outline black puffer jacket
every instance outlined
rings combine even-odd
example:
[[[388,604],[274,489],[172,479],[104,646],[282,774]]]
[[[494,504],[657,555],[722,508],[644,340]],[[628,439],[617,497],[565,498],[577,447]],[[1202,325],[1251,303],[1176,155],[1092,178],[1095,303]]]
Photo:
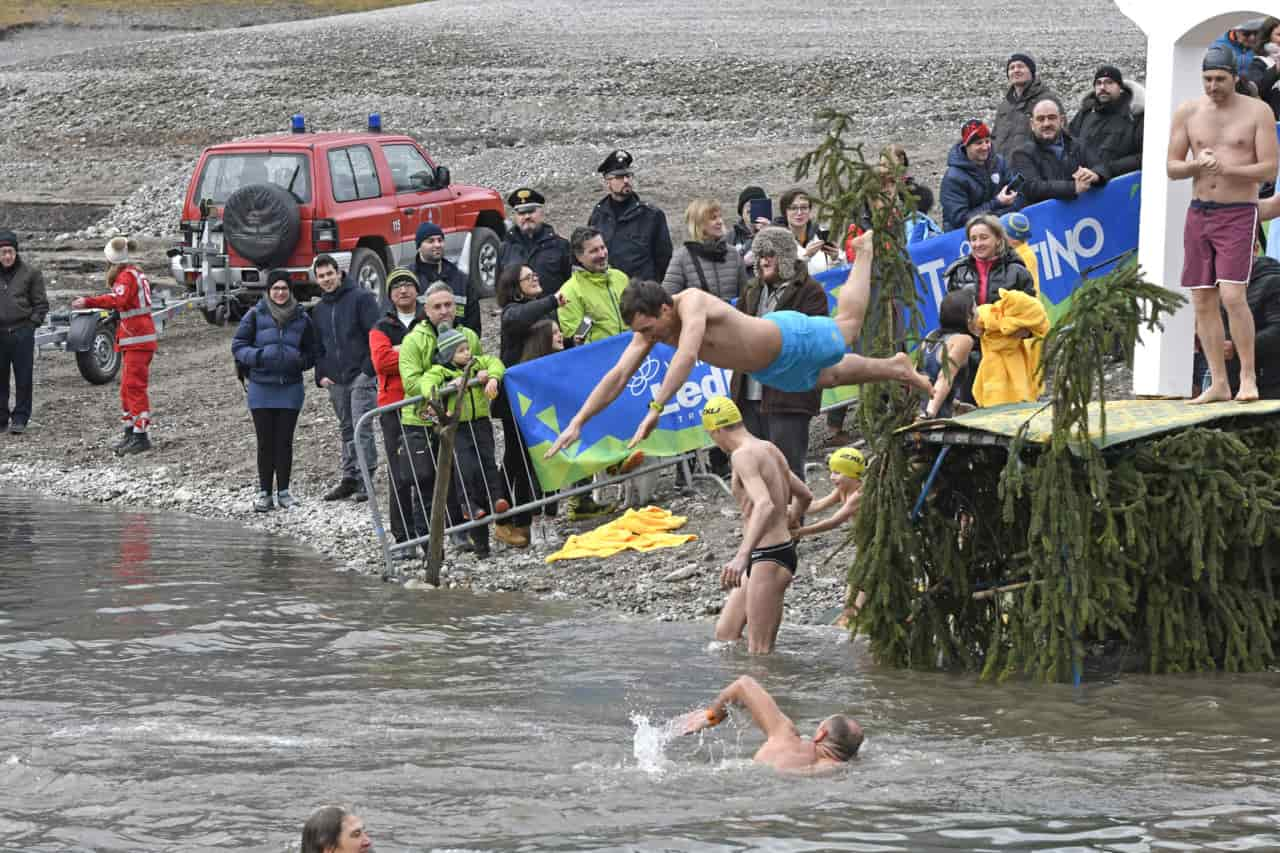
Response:
[[[1092,167],[1084,151],[1067,130],[1058,137],[1063,147],[1062,157],[1057,156],[1051,144],[1035,138],[1012,156],[1011,168],[1015,174],[1021,174],[1024,180],[1020,193],[1023,206],[1050,199],[1069,201],[1077,198],[1073,175],[1080,166]]]
[[[44,281],[40,271],[25,263],[19,254],[12,266],[6,269],[0,266],[0,329],[12,330],[26,326],[37,327],[43,324],[49,308]]]
[[[498,262],[498,276],[507,267],[517,264],[527,266],[537,274],[544,293],[554,294],[572,273],[573,260],[568,240],[558,235],[550,225],[543,223],[532,236],[527,237],[517,228],[509,228],[501,244]]]
[[[1265,399],[1280,399],[1280,262],[1268,257],[1255,258],[1246,298],[1255,324],[1255,347],[1256,375],[1260,396]],[[1227,362],[1228,376],[1233,393],[1239,389],[1239,357]],[[1223,312],[1224,326],[1229,338],[1229,325]]]
[[[1144,108],[1145,92],[1139,84],[1127,81],[1121,85],[1123,90],[1118,100],[1103,105],[1092,92],[1084,98],[1080,109],[1070,122],[1069,133],[1083,148],[1103,183],[1115,177],[1141,168],[1144,125]]]
[[[478,337],[481,333],[480,296],[467,275],[463,274],[458,267],[446,259],[435,262],[424,261],[416,255],[409,268],[416,274],[419,284],[419,292],[424,295],[428,288],[437,281],[442,281],[449,285],[454,294],[456,317],[453,326],[461,325],[473,330]]]
[[[999,289],[1020,290],[1035,297],[1034,280],[1020,258],[1011,250],[1007,250],[997,259],[988,274],[988,285],[986,297],[980,304],[990,304],[999,299]],[[966,255],[951,264],[944,272],[947,293],[967,287],[973,289],[975,296],[979,293],[980,278],[975,259],[970,255]]]

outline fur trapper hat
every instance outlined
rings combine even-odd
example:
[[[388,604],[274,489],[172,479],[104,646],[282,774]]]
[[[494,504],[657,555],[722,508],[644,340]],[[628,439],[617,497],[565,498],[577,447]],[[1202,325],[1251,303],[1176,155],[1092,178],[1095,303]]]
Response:
[[[138,249],[136,242],[121,234],[110,239],[104,248],[104,255],[107,261],[113,265],[126,264],[130,262],[130,254]]]
[[[798,245],[793,235],[788,229],[778,226],[770,226],[759,230],[752,243],[752,251],[756,259],[756,273],[759,278],[759,258],[763,256],[777,256],[779,264],[779,271],[782,281],[790,281],[795,277],[798,263]]]

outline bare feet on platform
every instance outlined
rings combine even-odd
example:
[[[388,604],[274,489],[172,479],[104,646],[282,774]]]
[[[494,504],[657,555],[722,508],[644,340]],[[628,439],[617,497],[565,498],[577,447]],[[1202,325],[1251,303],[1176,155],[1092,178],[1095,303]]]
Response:
[[[1259,400],[1259,392],[1256,384],[1256,380],[1252,382],[1248,382],[1242,379],[1239,391],[1234,398],[1236,402],[1253,402]]]
[[[1207,388],[1197,397],[1188,402],[1192,405],[1197,405],[1220,402],[1226,402],[1232,400],[1229,387],[1225,384],[1221,385],[1213,384]]]
[[[933,385],[927,376],[917,371],[911,358],[906,353],[899,353],[891,359],[896,367],[901,373],[900,381],[908,386],[926,395],[932,395]]]

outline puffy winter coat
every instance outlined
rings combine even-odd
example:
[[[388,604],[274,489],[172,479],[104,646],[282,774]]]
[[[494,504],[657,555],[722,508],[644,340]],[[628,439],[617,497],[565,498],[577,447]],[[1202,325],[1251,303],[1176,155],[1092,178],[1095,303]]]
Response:
[[[369,291],[357,287],[345,275],[341,284],[334,291],[322,294],[320,301],[310,310],[319,338],[323,354],[317,363],[315,374],[317,384],[326,377],[339,384],[349,384],[361,374],[372,377],[374,373],[368,350],[368,333],[376,324],[380,316],[377,298]]]
[[[120,318],[116,333],[115,349],[119,351],[126,350],[153,351],[157,350],[157,334],[151,315],[151,288],[148,280],[138,267],[127,265],[117,273],[110,293],[85,299],[85,307],[115,310]]]
[[[997,300],[1000,290],[1016,290],[1036,297],[1035,284],[1031,274],[1014,251],[1007,250],[995,261],[988,274],[986,297],[980,304],[989,304]],[[979,296],[980,278],[976,260],[972,255],[967,255],[952,263],[944,272],[947,293],[967,287],[971,289]]]
[[[544,223],[532,236],[527,237],[517,228],[509,228],[500,248],[498,263],[498,275],[507,267],[517,265],[527,266],[537,274],[544,293],[555,294],[572,273],[573,259],[569,242],[557,234],[551,226]]]
[[[465,422],[490,417],[489,401],[482,386],[477,385],[466,389],[459,410],[459,422]],[[462,376],[465,370],[452,365],[433,364],[420,382],[421,393],[429,396],[432,391]],[[505,367],[499,359],[491,355],[480,355],[472,357],[475,364],[473,375],[482,370],[488,371],[490,378],[501,380],[505,372]],[[445,402],[452,411],[454,403],[446,397]]]
[[[1013,171],[1025,179],[1019,192],[1023,206],[1050,199],[1069,201],[1077,198],[1073,175],[1080,166],[1094,168],[1086,153],[1069,132],[1063,131],[1057,139],[1063,150],[1060,157],[1054,150],[1053,145],[1036,138],[1014,154],[1012,162]]]
[[[1062,102],[1053,91],[1049,89],[1038,78],[1032,80],[1019,96],[1011,85],[998,106],[992,135],[994,151],[1008,160],[1031,139],[1030,117],[1036,103],[1046,98],[1050,98]]]
[[[611,267],[603,273],[594,273],[577,266],[568,281],[562,287],[560,291],[566,303],[558,309],[558,320],[566,345],[570,345],[573,337],[585,317],[590,317],[593,324],[586,337],[584,342],[594,342],[620,333],[628,328],[622,319],[620,307],[621,296],[628,283],[628,277],[621,271]]]
[[[662,281],[672,256],[672,244],[665,214],[658,208],[641,201],[635,195],[631,195],[620,205],[615,204],[610,196],[606,196],[594,207],[587,224],[600,231],[609,250],[609,265],[626,274],[630,279]]]
[[[781,287],[774,311],[789,310],[812,316],[829,316],[829,302],[825,291],[803,265],[797,264],[795,278]],[[818,413],[821,403],[821,391],[817,389],[800,392],[787,392],[765,385],[760,399],[762,414],[801,414],[813,417]],[[765,286],[756,277],[748,281],[736,306],[743,313],[756,317]],[[744,373],[736,370],[731,383],[731,398],[740,405],[746,396],[748,376]]]
[[[1083,149],[1103,183],[1114,177],[1141,169],[1143,144],[1145,91],[1139,84],[1128,81],[1122,84],[1122,92],[1117,100],[1105,105],[1100,102],[1092,92],[1084,98],[1080,109],[1070,122],[1069,133]]]
[[[461,272],[458,267],[446,259],[442,259],[438,262],[426,262],[416,255],[410,267],[417,275],[420,293],[425,294],[427,289],[437,281],[443,281],[449,285],[454,294],[456,317],[454,325],[460,324],[469,328],[477,334],[481,334],[481,316],[479,302],[479,295],[471,285],[469,277]]]
[[[405,398],[423,394],[425,377],[434,365],[434,357],[436,349],[437,333],[429,321],[418,322],[400,343],[399,367]],[[404,425],[422,427],[428,425],[419,417],[419,406],[407,406],[401,409],[401,420]],[[457,328],[467,339],[474,358],[486,355],[479,337],[467,326]]]
[[[528,300],[515,300],[504,306],[501,317],[500,350],[500,357],[504,365],[512,365],[520,363],[530,328],[543,319],[555,320],[558,305],[556,294],[552,293]]]
[[[999,215],[1011,208],[996,202],[996,196],[1009,180],[1011,175],[1004,157],[994,152],[985,163],[975,163],[966,156],[963,146],[957,142],[949,152],[946,172],[943,177],[940,192],[943,210],[943,230],[962,229],[971,217],[984,213],[992,213]]]
[[[25,263],[19,254],[9,269],[0,268],[0,329],[11,330],[25,326],[37,327],[43,324],[49,308],[44,281],[40,271]]]
[[[1261,99],[1269,104],[1277,121],[1280,121],[1280,62],[1270,56],[1255,56],[1245,69],[1244,77],[1256,85]]]
[[[748,279],[746,268],[738,252],[723,239],[701,243],[687,242],[676,251],[662,284],[667,293],[674,294],[686,289],[704,289],[723,300],[731,301],[737,298]]]
[[[271,314],[267,303],[268,297],[264,296],[241,320],[233,337],[232,352],[236,362],[249,370],[248,401],[250,409],[271,408],[300,409],[304,398],[303,373],[314,367],[321,354],[319,338],[308,314],[300,306],[285,326],[278,325]]]
[[[415,316],[407,328],[401,321],[393,308],[375,326],[369,333],[370,356],[377,380],[377,406],[383,406],[400,401],[405,397],[399,367],[399,353],[394,348],[401,345],[404,339],[417,325],[425,320],[420,308],[416,311]]]

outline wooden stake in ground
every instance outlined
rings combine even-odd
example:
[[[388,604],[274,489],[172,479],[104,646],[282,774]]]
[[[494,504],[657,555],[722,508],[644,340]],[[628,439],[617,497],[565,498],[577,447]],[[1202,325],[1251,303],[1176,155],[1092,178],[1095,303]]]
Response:
[[[439,439],[429,532],[430,536],[426,572],[426,581],[434,586],[440,586],[440,570],[443,563],[445,518],[453,465],[455,437],[460,421],[460,414],[465,392],[471,385],[475,363],[473,359],[466,367],[461,378],[461,386],[464,390],[454,394],[455,400],[452,413],[442,401],[438,388],[434,389],[430,398],[423,404],[431,408],[439,425]]]

